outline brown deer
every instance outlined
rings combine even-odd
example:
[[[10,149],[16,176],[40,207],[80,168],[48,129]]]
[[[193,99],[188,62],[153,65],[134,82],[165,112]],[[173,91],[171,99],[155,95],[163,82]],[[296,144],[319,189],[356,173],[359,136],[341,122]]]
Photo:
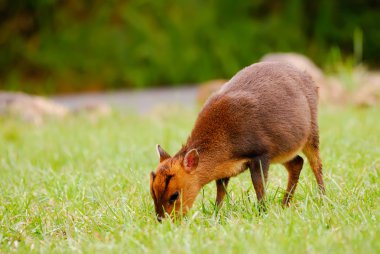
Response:
[[[282,205],[288,205],[296,187],[303,164],[303,159],[298,154],[302,151],[307,158],[315,176],[321,192],[324,193],[324,184],[322,176],[322,166],[319,154],[319,137],[317,117],[318,89],[310,75],[288,64],[272,62],[264,62],[251,65],[240,71],[216,93],[210,97],[199,114],[192,132],[185,145],[172,157],[157,144],[160,162],[155,172],[151,172],[150,183],[151,195],[154,201],[156,214],[159,221],[167,214],[173,216],[186,213],[191,207],[202,187],[212,181],[216,181],[217,192],[215,204],[220,205],[226,193],[226,189],[230,178],[239,174],[249,168],[253,185],[259,202],[263,200],[269,165],[273,163],[282,163],[288,171],[288,183]]]

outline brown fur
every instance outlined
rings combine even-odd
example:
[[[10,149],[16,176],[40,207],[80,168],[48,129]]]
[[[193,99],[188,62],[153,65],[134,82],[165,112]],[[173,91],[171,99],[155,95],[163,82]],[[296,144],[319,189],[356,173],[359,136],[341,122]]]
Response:
[[[168,157],[164,151],[159,152],[161,158],[156,173],[152,173],[151,182],[151,189],[158,217],[163,217],[165,212],[184,213],[191,207],[200,189],[209,182],[216,180],[217,186],[217,205],[222,202],[229,178],[238,175],[249,167],[253,184],[259,201],[263,199],[268,170],[271,163],[282,163],[288,171],[289,175],[288,187],[283,202],[286,206],[294,192],[304,160],[296,154],[302,151],[308,158],[321,190],[324,191],[321,161],[319,157],[319,138],[317,118],[317,105],[318,97],[317,88],[309,75],[288,64],[268,62],[251,65],[240,71],[215,94],[209,99],[199,114],[193,130],[185,145],[174,157]],[[169,199],[177,190],[181,197],[175,201],[175,205],[170,205]],[[190,155],[190,163],[187,155],[194,148],[198,156]],[[166,189],[164,180],[173,175],[168,182]],[[192,164],[195,159],[195,166],[189,168]]]

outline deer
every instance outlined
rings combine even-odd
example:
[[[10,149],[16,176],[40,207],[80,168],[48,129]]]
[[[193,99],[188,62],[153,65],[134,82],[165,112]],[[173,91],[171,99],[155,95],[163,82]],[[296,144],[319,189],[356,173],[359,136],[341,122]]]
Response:
[[[253,64],[241,70],[208,99],[198,115],[194,126],[186,142],[174,156],[170,156],[160,145],[155,146],[160,160],[155,172],[150,172],[150,193],[153,199],[157,220],[161,221],[167,215],[171,218],[184,215],[190,210],[199,192],[204,186],[212,181],[216,181],[216,205],[220,207],[227,191],[227,187],[230,179],[249,169],[252,183],[259,203],[264,201],[269,168],[270,164],[282,164],[288,172],[288,181],[282,204],[288,206],[295,191],[303,165],[304,161],[300,155],[301,151],[306,157],[314,174],[321,193],[325,192],[319,148],[318,105],[318,88],[309,74],[287,63],[273,62],[263,62]]]

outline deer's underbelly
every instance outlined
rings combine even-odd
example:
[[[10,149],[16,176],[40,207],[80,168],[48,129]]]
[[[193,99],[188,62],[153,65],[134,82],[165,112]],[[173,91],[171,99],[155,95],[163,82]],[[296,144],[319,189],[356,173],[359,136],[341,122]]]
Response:
[[[301,144],[297,146],[293,149],[289,151],[278,154],[274,156],[270,159],[270,163],[284,163],[289,161],[296,157],[302,150],[305,145],[306,141],[306,138],[304,141],[300,143]]]
[[[224,163],[218,166],[215,171],[217,172],[218,178],[217,176],[218,179],[223,178],[233,177],[236,176],[241,173],[247,169],[247,164],[248,160],[246,159],[242,159],[240,160],[232,160]]]

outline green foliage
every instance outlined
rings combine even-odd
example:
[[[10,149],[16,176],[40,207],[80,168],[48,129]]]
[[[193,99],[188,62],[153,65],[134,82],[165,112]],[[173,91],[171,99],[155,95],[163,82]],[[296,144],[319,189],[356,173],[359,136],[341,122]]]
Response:
[[[321,149],[327,193],[325,198],[319,199],[314,177],[309,166],[305,163],[291,208],[283,209],[280,204],[286,183],[287,172],[283,167],[278,165],[271,166],[268,189],[267,212],[260,215],[255,205],[256,199],[248,172],[232,179],[228,189],[229,195],[223,207],[217,212],[214,205],[215,184],[210,183],[199,196],[190,215],[181,222],[171,223],[167,220],[160,224],[155,220],[153,204],[149,191],[149,173],[158,164],[154,144],[161,143],[171,154],[175,152],[185,140],[193,124],[195,113],[182,110],[174,113],[156,114],[143,118],[128,114],[118,114],[93,122],[83,116],[67,118],[62,122],[50,122],[41,126],[32,126],[8,119],[0,119],[0,237],[0,252],[39,253],[141,253],[379,253],[380,249],[380,201],[379,177],[380,169],[380,136],[379,111],[375,109],[363,111],[352,110],[322,109],[320,117]]]
[[[282,1],[274,0],[266,1],[192,0],[149,1],[145,0],[121,1],[58,1],[54,0],[18,1],[0,1],[0,13],[3,17],[0,23],[0,86],[9,89],[21,89],[33,92],[65,92],[77,90],[97,90],[107,88],[133,87],[138,88],[150,86],[199,82],[214,78],[229,77],[244,66],[256,61],[264,54],[276,51],[296,51],[307,54],[319,63],[324,63],[331,48],[339,48],[344,55],[354,54],[355,60],[378,64],[380,57],[380,33],[378,28],[380,5],[375,1],[304,1],[300,0]]]

